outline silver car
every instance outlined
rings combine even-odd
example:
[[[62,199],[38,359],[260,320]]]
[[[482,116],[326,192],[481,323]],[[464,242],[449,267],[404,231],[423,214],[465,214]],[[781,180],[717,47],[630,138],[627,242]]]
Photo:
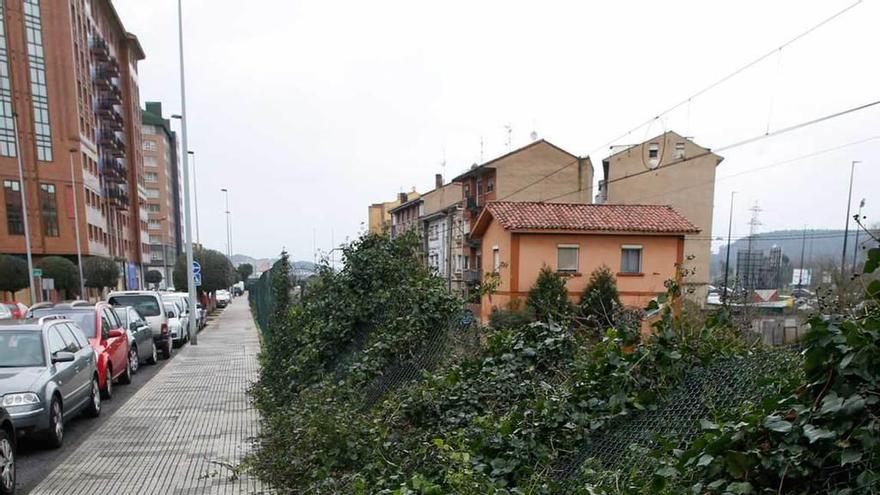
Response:
[[[141,363],[156,364],[158,360],[158,351],[152,336],[152,332],[148,323],[143,319],[138,311],[132,307],[116,307],[114,311],[127,331],[129,343],[129,367],[134,375],[138,371]]]
[[[81,412],[94,418],[101,413],[101,400],[95,353],[77,324],[71,320],[52,315],[38,319],[4,321],[0,323],[0,406],[7,410],[19,436],[44,435],[50,447],[56,448],[62,445],[64,437],[64,423]]]

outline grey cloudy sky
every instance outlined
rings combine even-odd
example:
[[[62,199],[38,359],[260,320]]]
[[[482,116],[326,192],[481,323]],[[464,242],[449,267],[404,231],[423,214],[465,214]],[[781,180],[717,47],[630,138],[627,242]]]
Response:
[[[447,178],[479,161],[481,138],[486,160],[507,150],[505,125],[511,124],[514,148],[528,143],[531,131],[574,153],[591,155],[600,176],[604,143],[847,6],[854,0],[709,2],[697,0],[588,2],[484,0],[431,2],[397,1],[184,0],[190,142],[197,155],[202,241],[210,247],[225,250],[222,186],[231,189],[235,253],[274,256],[285,246],[298,259],[312,259],[313,232],[321,249],[358,235],[370,203],[392,199],[399,190],[429,190],[445,156]],[[621,140],[620,144],[639,142],[670,128],[691,137],[705,147],[718,148],[780,128],[879,99],[880,0],[865,0],[850,11],[721,86]],[[853,203],[866,196],[868,220],[880,221],[880,197],[867,195],[880,184],[880,138],[806,159],[764,168],[782,161],[880,135],[880,106],[725,152],[717,180],[714,236],[726,235],[730,190],[738,191],[733,235],[747,234],[748,208],[758,200],[764,229],[841,227],[844,220],[850,160],[859,160]],[[127,29],[139,36],[148,57],[140,66],[141,100],[163,100],[169,114],[179,110],[175,0],[114,0]]]

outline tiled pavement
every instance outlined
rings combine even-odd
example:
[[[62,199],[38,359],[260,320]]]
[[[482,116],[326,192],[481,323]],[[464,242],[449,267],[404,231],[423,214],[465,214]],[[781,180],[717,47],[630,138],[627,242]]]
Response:
[[[265,493],[258,481],[232,469],[250,449],[252,438],[258,433],[258,414],[251,406],[245,389],[257,378],[258,335],[245,299],[241,297],[199,335],[199,345],[178,349],[170,363],[148,382],[98,430],[93,433],[62,463],[34,488],[32,494],[92,495],[98,494],[220,494]]]

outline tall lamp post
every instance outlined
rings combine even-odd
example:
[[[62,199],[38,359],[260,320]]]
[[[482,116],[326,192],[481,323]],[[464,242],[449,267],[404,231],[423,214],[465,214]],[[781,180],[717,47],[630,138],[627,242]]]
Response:
[[[179,55],[180,59],[181,124],[183,159],[185,231],[187,281],[189,297],[189,309],[188,330],[192,345],[198,345],[198,330],[196,326],[196,293],[193,260],[194,256],[192,238],[189,173],[188,166],[188,148],[185,73],[182,0],[178,0]]]
[[[841,276],[842,278],[845,269],[846,263],[847,245],[849,225],[851,209],[851,202],[854,173],[854,168],[857,163],[861,163],[861,161],[852,161],[851,166],[851,171],[849,185],[849,191],[848,196],[846,218],[844,239],[843,244],[841,268]]]
[[[225,194],[225,200],[226,208],[225,212],[226,216],[227,232],[227,255],[229,259],[230,263],[232,263],[231,231],[231,217],[230,219],[231,212],[229,206],[229,193],[228,189],[224,188],[220,190]]]
[[[861,220],[862,210],[866,203],[866,201],[863,197],[859,205],[859,209],[857,217],[855,239],[854,254],[852,264],[852,271],[855,275],[857,265],[859,246],[859,236],[861,228],[859,224]]]
[[[32,306],[37,303],[36,294],[34,283],[34,273],[29,225],[27,201],[26,200],[26,188],[21,149],[19,137],[18,118],[18,114],[13,111],[13,121],[17,161],[19,173],[19,186],[20,198],[22,209],[23,225],[25,236],[26,255],[28,267],[29,292]]]
[[[78,202],[77,187],[75,171],[75,154],[80,151],[76,148],[70,148],[70,168],[72,188],[72,196],[74,213],[75,231],[75,237],[77,249],[78,266],[81,290],[81,297],[86,298],[83,269],[83,264],[81,244],[79,219],[78,210]]]

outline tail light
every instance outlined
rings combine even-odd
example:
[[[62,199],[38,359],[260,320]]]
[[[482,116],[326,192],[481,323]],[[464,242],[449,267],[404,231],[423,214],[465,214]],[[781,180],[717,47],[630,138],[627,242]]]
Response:
[[[168,327],[167,323],[162,323],[161,326],[161,334],[165,335],[166,334],[168,333]]]

